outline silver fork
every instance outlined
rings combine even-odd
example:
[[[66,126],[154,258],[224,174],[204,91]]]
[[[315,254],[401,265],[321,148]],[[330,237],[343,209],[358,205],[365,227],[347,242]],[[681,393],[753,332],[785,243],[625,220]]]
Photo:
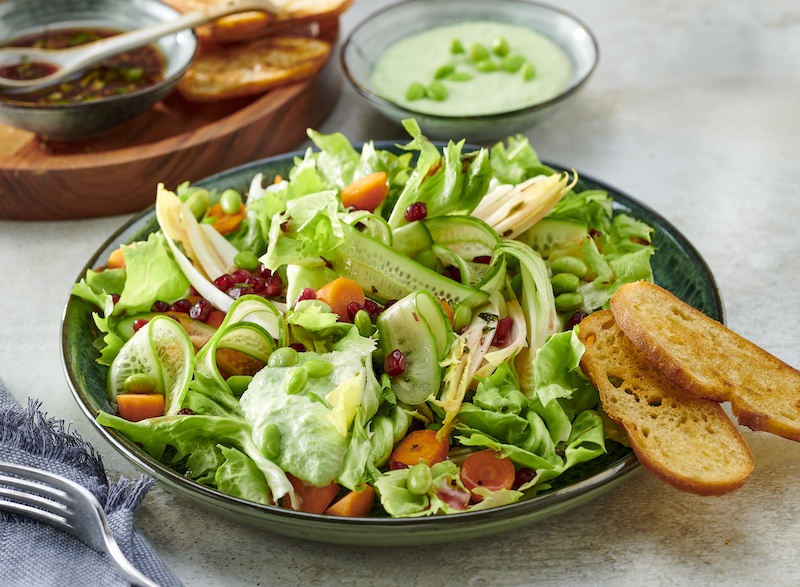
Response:
[[[23,466],[0,462],[0,484],[14,488],[0,487],[0,509],[29,517],[56,527],[74,536],[90,547],[107,554],[114,561],[121,572],[135,585],[145,587],[159,586],[139,572],[126,558],[113,536],[103,509],[93,494],[82,486],[63,477],[43,471]]]

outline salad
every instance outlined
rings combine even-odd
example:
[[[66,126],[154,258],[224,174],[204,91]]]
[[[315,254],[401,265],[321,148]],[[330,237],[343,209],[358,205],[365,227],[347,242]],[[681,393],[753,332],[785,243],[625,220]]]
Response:
[[[440,148],[425,138],[415,120],[406,120],[410,141],[394,150],[380,150],[370,141],[357,150],[344,135],[307,132],[316,147],[296,158],[287,178],[254,176],[245,197],[232,189],[217,191],[183,183],[174,192],[159,184],[155,208],[159,228],[145,239],[120,246],[103,266],[88,271],[71,293],[92,303],[99,363],[107,369],[108,408],[96,418],[101,425],[119,431],[153,457],[200,484],[251,502],[337,516],[419,517],[490,508],[530,498],[563,482],[571,471],[620,447],[626,436],[603,413],[596,390],[579,369],[583,346],[573,329],[585,315],[604,307],[621,284],[651,277],[651,227],[614,209],[606,191],[577,189],[577,175],[547,167],[522,135],[470,152],[461,140]]]

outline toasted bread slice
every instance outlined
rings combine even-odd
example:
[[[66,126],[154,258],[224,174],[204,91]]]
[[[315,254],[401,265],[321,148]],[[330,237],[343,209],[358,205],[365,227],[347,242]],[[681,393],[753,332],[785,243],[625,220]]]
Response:
[[[611,309],[619,326],[647,358],[673,382],[696,396],[720,402],[729,401],[734,414],[741,424],[755,430],[765,431],[800,442],[800,372],[766,351],[692,307],[657,285],[642,281],[623,285],[611,299]]]
[[[619,328],[611,311],[605,310],[588,315],[579,325],[579,336],[586,348],[581,361],[582,370],[599,390],[602,405],[607,414],[627,432],[631,446],[641,463],[662,480],[679,489],[701,495],[720,495],[741,487],[754,467],[753,455],[737,429],[717,402],[695,397],[678,388],[653,367]]]
[[[331,43],[318,39],[288,36],[277,36],[239,44],[206,46],[190,67],[178,86],[179,93],[186,99],[193,102],[209,102],[262,93],[274,88],[310,78],[324,65],[331,51]]]
[[[281,11],[278,16],[260,12],[244,12],[221,18],[207,25],[197,27],[196,33],[202,40],[218,42],[238,42],[249,40],[284,31],[314,21],[337,17],[351,6],[353,0],[273,0],[273,4]],[[169,0],[170,3],[178,9],[185,12],[202,9],[220,0]]]

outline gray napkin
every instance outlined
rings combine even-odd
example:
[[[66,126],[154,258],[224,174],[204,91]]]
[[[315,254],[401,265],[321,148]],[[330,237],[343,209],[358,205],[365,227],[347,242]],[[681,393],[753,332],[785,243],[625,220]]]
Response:
[[[100,457],[91,446],[61,420],[49,418],[40,411],[40,403],[29,398],[27,408],[20,407],[10,395],[0,379],[0,460],[46,470],[61,475],[81,484],[96,496],[104,509],[114,536],[125,555],[142,572],[163,587],[181,586],[180,582],[159,558],[147,542],[133,527],[133,512],[155,482],[143,477],[137,480],[120,479],[116,483],[108,480]],[[48,525],[0,511],[0,585],[7,587],[18,586],[120,586],[129,584],[108,558],[69,535]]]

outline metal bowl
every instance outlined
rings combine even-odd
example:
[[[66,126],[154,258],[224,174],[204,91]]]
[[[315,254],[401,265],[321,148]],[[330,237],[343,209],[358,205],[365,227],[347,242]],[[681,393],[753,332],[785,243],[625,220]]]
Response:
[[[78,140],[94,137],[146,111],[171,92],[192,62],[198,47],[197,39],[191,29],[163,37],[154,43],[164,58],[165,72],[162,81],[133,92],[90,101],[65,104],[42,105],[15,99],[13,93],[0,93],[0,122],[56,140]],[[0,3],[0,46],[12,40],[47,29],[101,28],[127,31],[174,18],[180,14],[173,8],[157,0],[8,0]]]

